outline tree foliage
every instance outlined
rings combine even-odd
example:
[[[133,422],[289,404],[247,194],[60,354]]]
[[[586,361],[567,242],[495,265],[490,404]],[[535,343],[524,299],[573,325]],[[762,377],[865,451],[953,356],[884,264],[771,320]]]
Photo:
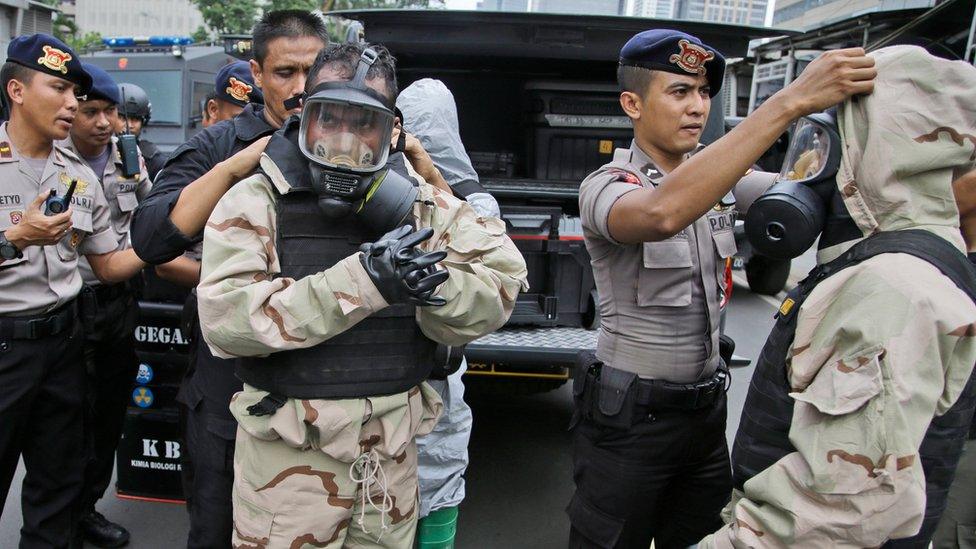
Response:
[[[256,0],[190,0],[200,12],[203,19],[209,29],[216,34],[243,34],[250,33],[258,15],[258,4]]]
[[[201,25],[192,33],[191,37],[195,43],[202,43],[209,42],[211,39],[210,33],[208,31],[205,26]]]
[[[97,48],[102,46],[102,37],[100,33],[96,32],[81,33],[74,19],[65,17],[62,14],[58,13],[53,22],[54,32],[55,37],[63,41],[70,47],[77,52],[92,48]]]
[[[190,0],[198,8],[209,31],[215,34],[249,34],[260,13],[286,9],[319,10],[326,14],[337,10],[411,8],[444,8],[444,0]],[[201,28],[194,33],[194,39],[200,42],[206,30]],[[329,28],[342,35],[342,28],[332,29],[333,22]]]
[[[267,0],[263,7],[264,11],[275,11],[289,9],[297,9],[309,11],[319,10],[322,9],[323,0]]]

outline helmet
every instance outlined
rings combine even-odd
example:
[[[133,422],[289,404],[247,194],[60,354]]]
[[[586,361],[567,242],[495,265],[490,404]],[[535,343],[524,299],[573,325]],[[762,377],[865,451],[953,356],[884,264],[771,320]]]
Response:
[[[119,105],[119,111],[125,116],[129,117],[142,118],[143,124],[147,124],[151,116],[151,104],[148,94],[139,86],[129,83],[121,83],[119,86],[119,94],[123,103]]]

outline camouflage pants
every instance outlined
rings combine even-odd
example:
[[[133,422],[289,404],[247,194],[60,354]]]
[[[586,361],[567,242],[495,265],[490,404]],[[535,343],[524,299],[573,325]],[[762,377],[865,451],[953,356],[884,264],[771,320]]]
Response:
[[[262,393],[239,392],[231,406],[240,423],[236,440],[233,500],[234,514],[233,547],[247,549],[373,547],[410,549],[413,545],[418,515],[417,452],[414,438],[418,432],[429,431],[440,412],[440,402],[433,390],[426,386],[409,394],[354,401],[290,401],[270,419],[240,417],[240,409]],[[305,433],[293,438],[283,419],[290,425],[301,425]],[[313,416],[298,417],[314,410]]]

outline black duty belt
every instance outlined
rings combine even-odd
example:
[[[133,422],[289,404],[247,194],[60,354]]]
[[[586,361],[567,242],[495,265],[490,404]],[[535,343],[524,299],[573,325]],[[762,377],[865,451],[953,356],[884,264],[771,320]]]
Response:
[[[72,301],[51,313],[44,315],[21,317],[0,317],[0,338],[25,339],[29,340],[45,338],[61,333],[72,327],[77,315],[76,302]]]
[[[729,380],[728,372],[720,367],[711,378],[693,383],[685,384],[678,384],[660,380],[637,379],[637,405],[646,406],[652,411],[677,410],[697,410],[713,406],[721,394],[726,391]]]

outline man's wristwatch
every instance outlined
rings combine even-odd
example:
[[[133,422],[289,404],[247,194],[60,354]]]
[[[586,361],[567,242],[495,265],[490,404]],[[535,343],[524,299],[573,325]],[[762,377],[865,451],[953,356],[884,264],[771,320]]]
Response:
[[[23,257],[23,253],[13,244],[6,239],[4,232],[0,231],[0,258],[7,260],[17,259]]]

